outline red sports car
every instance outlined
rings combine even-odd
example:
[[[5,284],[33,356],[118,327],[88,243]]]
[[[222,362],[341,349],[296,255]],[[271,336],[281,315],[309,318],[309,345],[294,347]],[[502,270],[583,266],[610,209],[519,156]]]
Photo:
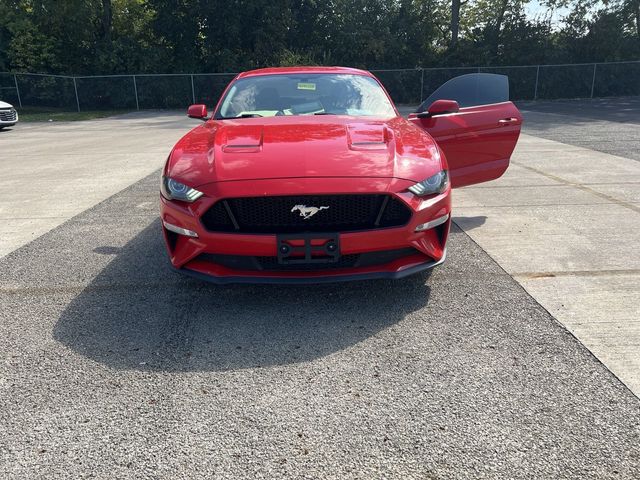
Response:
[[[444,261],[451,218],[451,189],[494,179],[505,173],[520,132],[521,114],[508,99],[508,77],[490,74],[472,74],[454,78],[437,89],[407,120],[401,116],[381,83],[368,71],[334,67],[265,68],[239,74],[227,87],[209,119],[205,105],[190,105],[187,116],[205,121],[188,133],[174,146],[163,170],[161,185],[161,221],[171,264],[184,273],[219,283],[245,282],[262,283],[311,283],[380,278],[400,278],[435,266]]]

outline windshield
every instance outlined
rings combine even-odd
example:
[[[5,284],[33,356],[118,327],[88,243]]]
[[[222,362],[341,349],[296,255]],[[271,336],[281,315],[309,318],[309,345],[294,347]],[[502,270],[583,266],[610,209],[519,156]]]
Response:
[[[383,89],[375,79],[363,75],[343,74],[276,74],[243,78],[234,82],[227,92],[214,118],[219,119],[245,117],[256,117],[302,115],[325,115],[329,114],[359,116],[396,116],[395,111]]]

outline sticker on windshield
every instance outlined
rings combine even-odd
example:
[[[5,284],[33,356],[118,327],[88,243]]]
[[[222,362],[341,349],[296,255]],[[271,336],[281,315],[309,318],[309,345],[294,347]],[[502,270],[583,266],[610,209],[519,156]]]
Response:
[[[316,89],[316,84],[314,83],[303,83],[301,82],[297,84],[297,89],[302,90],[308,90],[315,91]]]

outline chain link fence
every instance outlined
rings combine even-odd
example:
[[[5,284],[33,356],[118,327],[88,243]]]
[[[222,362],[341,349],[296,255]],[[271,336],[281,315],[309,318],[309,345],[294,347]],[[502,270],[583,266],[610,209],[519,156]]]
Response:
[[[203,103],[210,106],[214,105],[227,84],[235,77],[236,73],[192,74],[149,74],[94,76],[68,76],[22,73],[0,73],[0,99],[22,108],[44,111],[131,110],[154,109],[183,109],[191,103]],[[399,69],[371,70],[385,86],[396,103],[417,105],[438,87],[451,78],[473,72],[495,73],[510,76],[511,100],[566,99],[640,95],[640,61],[628,62],[517,66]]]

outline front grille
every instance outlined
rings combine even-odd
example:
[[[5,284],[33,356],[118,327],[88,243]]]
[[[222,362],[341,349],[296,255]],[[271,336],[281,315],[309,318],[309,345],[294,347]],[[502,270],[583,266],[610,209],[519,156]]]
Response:
[[[406,248],[357,254],[341,255],[337,262],[327,263],[299,264],[278,264],[278,257],[211,254],[202,254],[198,256],[197,260],[215,263],[236,270],[261,271],[307,271],[328,270],[346,268],[360,268],[387,264],[395,260],[419,253],[415,248]]]
[[[0,121],[16,121],[17,117],[16,111],[14,110],[0,110]]]
[[[341,268],[351,268],[355,266],[361,256],[357,254],[341,255],[337,261],[329,263],[314,263],[306,264],[302,263],[296,264],[278,264],[278,257],[255,257],[260,267],[260,270],[271,271],[308,271],[323,270]]]
[[[218,201],[201,218],[204,227],[210,231],[267,234],[313,232],[343,232],[393,227],[405,225],[411,217],[411,210],[400,200],[388,194],[349,194],[345,195],[312,195],[235,198]],[[296,205],[319,208],[328,206],[305,219],[299,209],[292,211]]]

